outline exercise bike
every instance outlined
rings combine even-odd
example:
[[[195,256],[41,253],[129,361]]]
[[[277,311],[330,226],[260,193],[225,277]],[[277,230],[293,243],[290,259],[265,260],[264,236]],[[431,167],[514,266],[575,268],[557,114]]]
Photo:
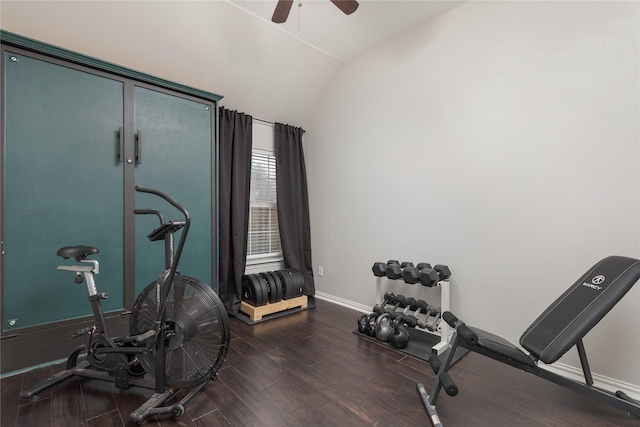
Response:
[[[136,185],[136,191],[153,194],[160,197],[178,209],[185,219],[165,221],[161,212],[150,209],[135,209],[134,214],[152,214],[158,216],[161,224],[147,236],[150,241],[164,241],[165,270],[138,295],[130,314],[130,336],[111,337],[108,332],[100,300],[108,298],[108,294],[97,290],[94,276],[99,274],[99,261],[88,258],[100,252],[97,248],[89,246],[69,246],[58,249],[57,255],[65,259],[74,258],[78,264],[59,266],[58,270],[75,272],[75,283],[86,283],[95,324],[75,332],[69,337],[87,336],[86,343],[76,348],[68,358],[65,370],[21,393],[22,397],[36,400],[42,392],[73,377],[84,377],[112,382],[118,388],[140,387],[156,391],[151,397],[130,415],[132,421],[143,425],[151,415],[172,414],[177,417],[185,411],[184,406],[212,380],[214,381],[228,351],[230,338],[229,319],[222,303],[214,291],[201,281],[179,273],[177,269],[191,221],[188,211],[172,197],[161,190]],[[193,388],[180,401],[171,405],[166,404],[178,390]],[[182,228],[182,232],[174,254],[174,234]]]

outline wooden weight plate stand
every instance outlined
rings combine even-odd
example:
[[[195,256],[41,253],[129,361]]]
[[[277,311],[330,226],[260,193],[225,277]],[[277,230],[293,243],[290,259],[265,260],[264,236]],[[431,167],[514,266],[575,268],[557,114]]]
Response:
[[[420,329],[424,332],[440,336],[440,341],[432,347],[432,352],[438,355],[440,355],[447,350],[451,333],[450,327],[445,321],[441,321],[438,328],[440,332],[437,333],[426,330]],[[450,311],[450,280],[439,280],[434,287],[438,287],[441,288],[441,312]],[[376,277],[376,301],[383,301],[384,294],[382,288],[382,280],[386,277]]]
[[[268,303],[264,305],[256,307],[244,301],[241,302],[240,310],[248,315],[252,321],[259,321],[266,315],[272,314],[294,308],[306,308],[308,304],[308,298],[305,294],[301,296],[292,298],[273,303]]]

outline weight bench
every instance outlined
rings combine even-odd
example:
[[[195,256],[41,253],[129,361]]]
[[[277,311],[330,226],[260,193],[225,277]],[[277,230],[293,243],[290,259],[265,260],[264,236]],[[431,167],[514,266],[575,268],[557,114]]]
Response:
[[[580,278],[542,313],[522,335],[519,342],[528,354],[504,339],[480,329],[467,325],[450,312],[445,312],[442,317],[454,330],[449,347],[443,362],[434,354],[428,360],[437,378],[429,394],[421,382],[417,382],[417,388],[432,423],[434,427],[442,426],[435,407],[439,393],[443,388],[448,395],[455,396],[459,390],[448,373],[453,357],[458,346],[491,358],[555,383],[624,411],[640,417],[640,403],[619,390],[614,394],[592,387],[593,381],[582,339],[612,308],[629,290],[640,277],[640,260],[618,256],[610,256],[597,263]],[[575,381],[553,373],[538,366],[539,361],[548,364],[554,363],[573,346],[577,347],[585,382]]]

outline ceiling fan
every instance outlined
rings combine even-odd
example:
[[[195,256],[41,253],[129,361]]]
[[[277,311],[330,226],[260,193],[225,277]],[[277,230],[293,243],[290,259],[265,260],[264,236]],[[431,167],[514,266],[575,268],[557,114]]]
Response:
[[[277,23],[283,23],[286,21],[293,3],[293,0],[278,0],[277,4],[272,17],[272,22]],[[333,4],[337,6],[341,11],[347,15],[349,15],[354,12],[355,12],[359,5],[359,3],[355,0],[330,0]]]

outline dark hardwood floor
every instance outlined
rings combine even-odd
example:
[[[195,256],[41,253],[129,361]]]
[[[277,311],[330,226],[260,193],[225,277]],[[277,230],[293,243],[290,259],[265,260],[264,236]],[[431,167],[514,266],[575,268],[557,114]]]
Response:
[[[433,377],[427,363],[353,334],[359,313],[340,306],[316,299],[316,308],[249,327],[237,319],[231,319],[232,340],[230,350],[217,381],[211,383],[186,408],[186,413],[176,419],[169,416],[151,419],[148,426],[403,426],[430,425],[415,386],[416,380],[421,380],[430,388]],[[469,354],[450,370],[460,390],[457,397],[441,396],[438,401],[439,414],[445,427],[470,426],[593,426],[604,427],[640,425],[639,419],[530,375],[475,354]],[[151,392],[137,389],[117,390],[110,384],[92,380],[72,380],[45,394],[35,404],[20,398],[19,391],[60,370],[62,366],[53,366],[1,379],[1,427],[80,426],[134,426],[128,415],[147,399]]]

